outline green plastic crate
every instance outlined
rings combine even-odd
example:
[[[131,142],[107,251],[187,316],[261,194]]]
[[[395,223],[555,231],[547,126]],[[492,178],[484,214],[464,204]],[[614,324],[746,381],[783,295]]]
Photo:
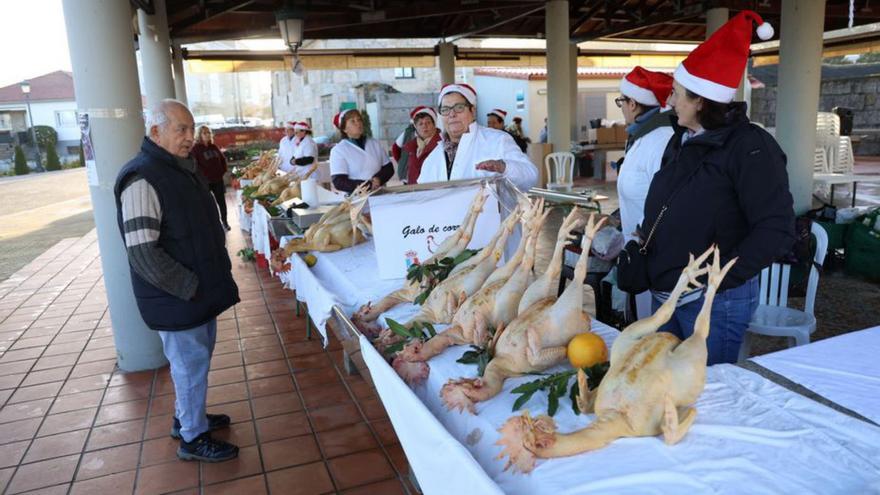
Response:
[[[846,233],[850,224],[838,224],[833,222],[814,220],[814,222],[820,225],[826,232],[828,236],[828,249],[831,250],[844,248],[845,246]]]
[[[846,252],[845,267],[848,274],[864,276],[872,280],[880,281],[880,238],[874,234],[871,228],[859,223],[853,223],[848,230],[846,238]]]

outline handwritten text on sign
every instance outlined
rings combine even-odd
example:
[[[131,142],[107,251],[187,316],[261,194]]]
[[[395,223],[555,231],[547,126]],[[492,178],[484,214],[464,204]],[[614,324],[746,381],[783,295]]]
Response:
[[[403,278],[409,265],[429,258],[443,241],[458,230],[475,196],[479,190],[478,186],[450,189],[441,189],[375,196],[369,198],[376,252],[380,277],[384,279]],[[490,195],[484,205],[483,210],[478,218],[469,248],[479,248],[485,246],[497,230],[500,224],[497,201]]]

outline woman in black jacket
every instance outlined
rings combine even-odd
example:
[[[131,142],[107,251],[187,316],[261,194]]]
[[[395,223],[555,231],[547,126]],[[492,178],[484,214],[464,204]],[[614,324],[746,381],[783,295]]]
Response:
[[[656,223],[647,251],[648,276],[655,309],[665,300],[692,253],[698,255],[714,244],[720,248],[722,265],[734,257],[738,260],[726,277],[713,303],[708,341],[708,364],[736,361],[742,338],[758,302],[758,274],[775,259],[789,250],[794,241],[794,215],[786,168],[786,157],[774,139],[763,129],[749,122],[744,102],[732,102],[737,80],[741,81],[745,63],[738,74],[721,74],[715,81],[699,65],[703,59],[722,64],[732,36],[729,31],[747,23],[748,33],[744,40],[746,48],[751,37],[752,20],[761,23],[756,14],[745,11],[722,28],[683,62],[676,71],[670,103],[675,109],[674,134],[665,151],[660,170],[655,174],[648,193],[640,236],[644,241]],[[672,318],[661,330],[671,332],[683,340],[693,332],[694,322],[702,304],[702,290],[683,296]],[[723,43],[711,43],[720,32]]]

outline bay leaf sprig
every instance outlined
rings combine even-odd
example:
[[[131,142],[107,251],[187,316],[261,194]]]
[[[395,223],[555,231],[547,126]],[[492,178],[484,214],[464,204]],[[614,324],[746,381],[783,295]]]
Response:
[[[574,413],[580,414],[576,399],[579,393],[578,383],[575,379],[573,385],[569,388],[570,379],[577,376],[577,369],[546,375],[541,378],[522,384],[510,391],[515,394],[521,394],[514,403],[512,410],[516,411],[523,407],[532,397],[536,392],[548,392],[548,405],[547,414],[553,417],[558,410],[560,398],[566,395],[567,390]],[[588,368],[582,368],[588,377],[588,384],[591,390],[595,389],[599,384],[609,368],[609,362],[603,362]]]

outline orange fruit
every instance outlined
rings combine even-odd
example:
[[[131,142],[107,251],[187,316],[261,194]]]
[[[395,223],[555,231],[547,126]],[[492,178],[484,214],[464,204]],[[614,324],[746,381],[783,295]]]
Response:
[[[567,347],[567,356],[571,365],[576,368],[583,368],[590,367],[608,360],[608,349],[603,339],[595,333],[589,332],[577,335],[571,339]]]

